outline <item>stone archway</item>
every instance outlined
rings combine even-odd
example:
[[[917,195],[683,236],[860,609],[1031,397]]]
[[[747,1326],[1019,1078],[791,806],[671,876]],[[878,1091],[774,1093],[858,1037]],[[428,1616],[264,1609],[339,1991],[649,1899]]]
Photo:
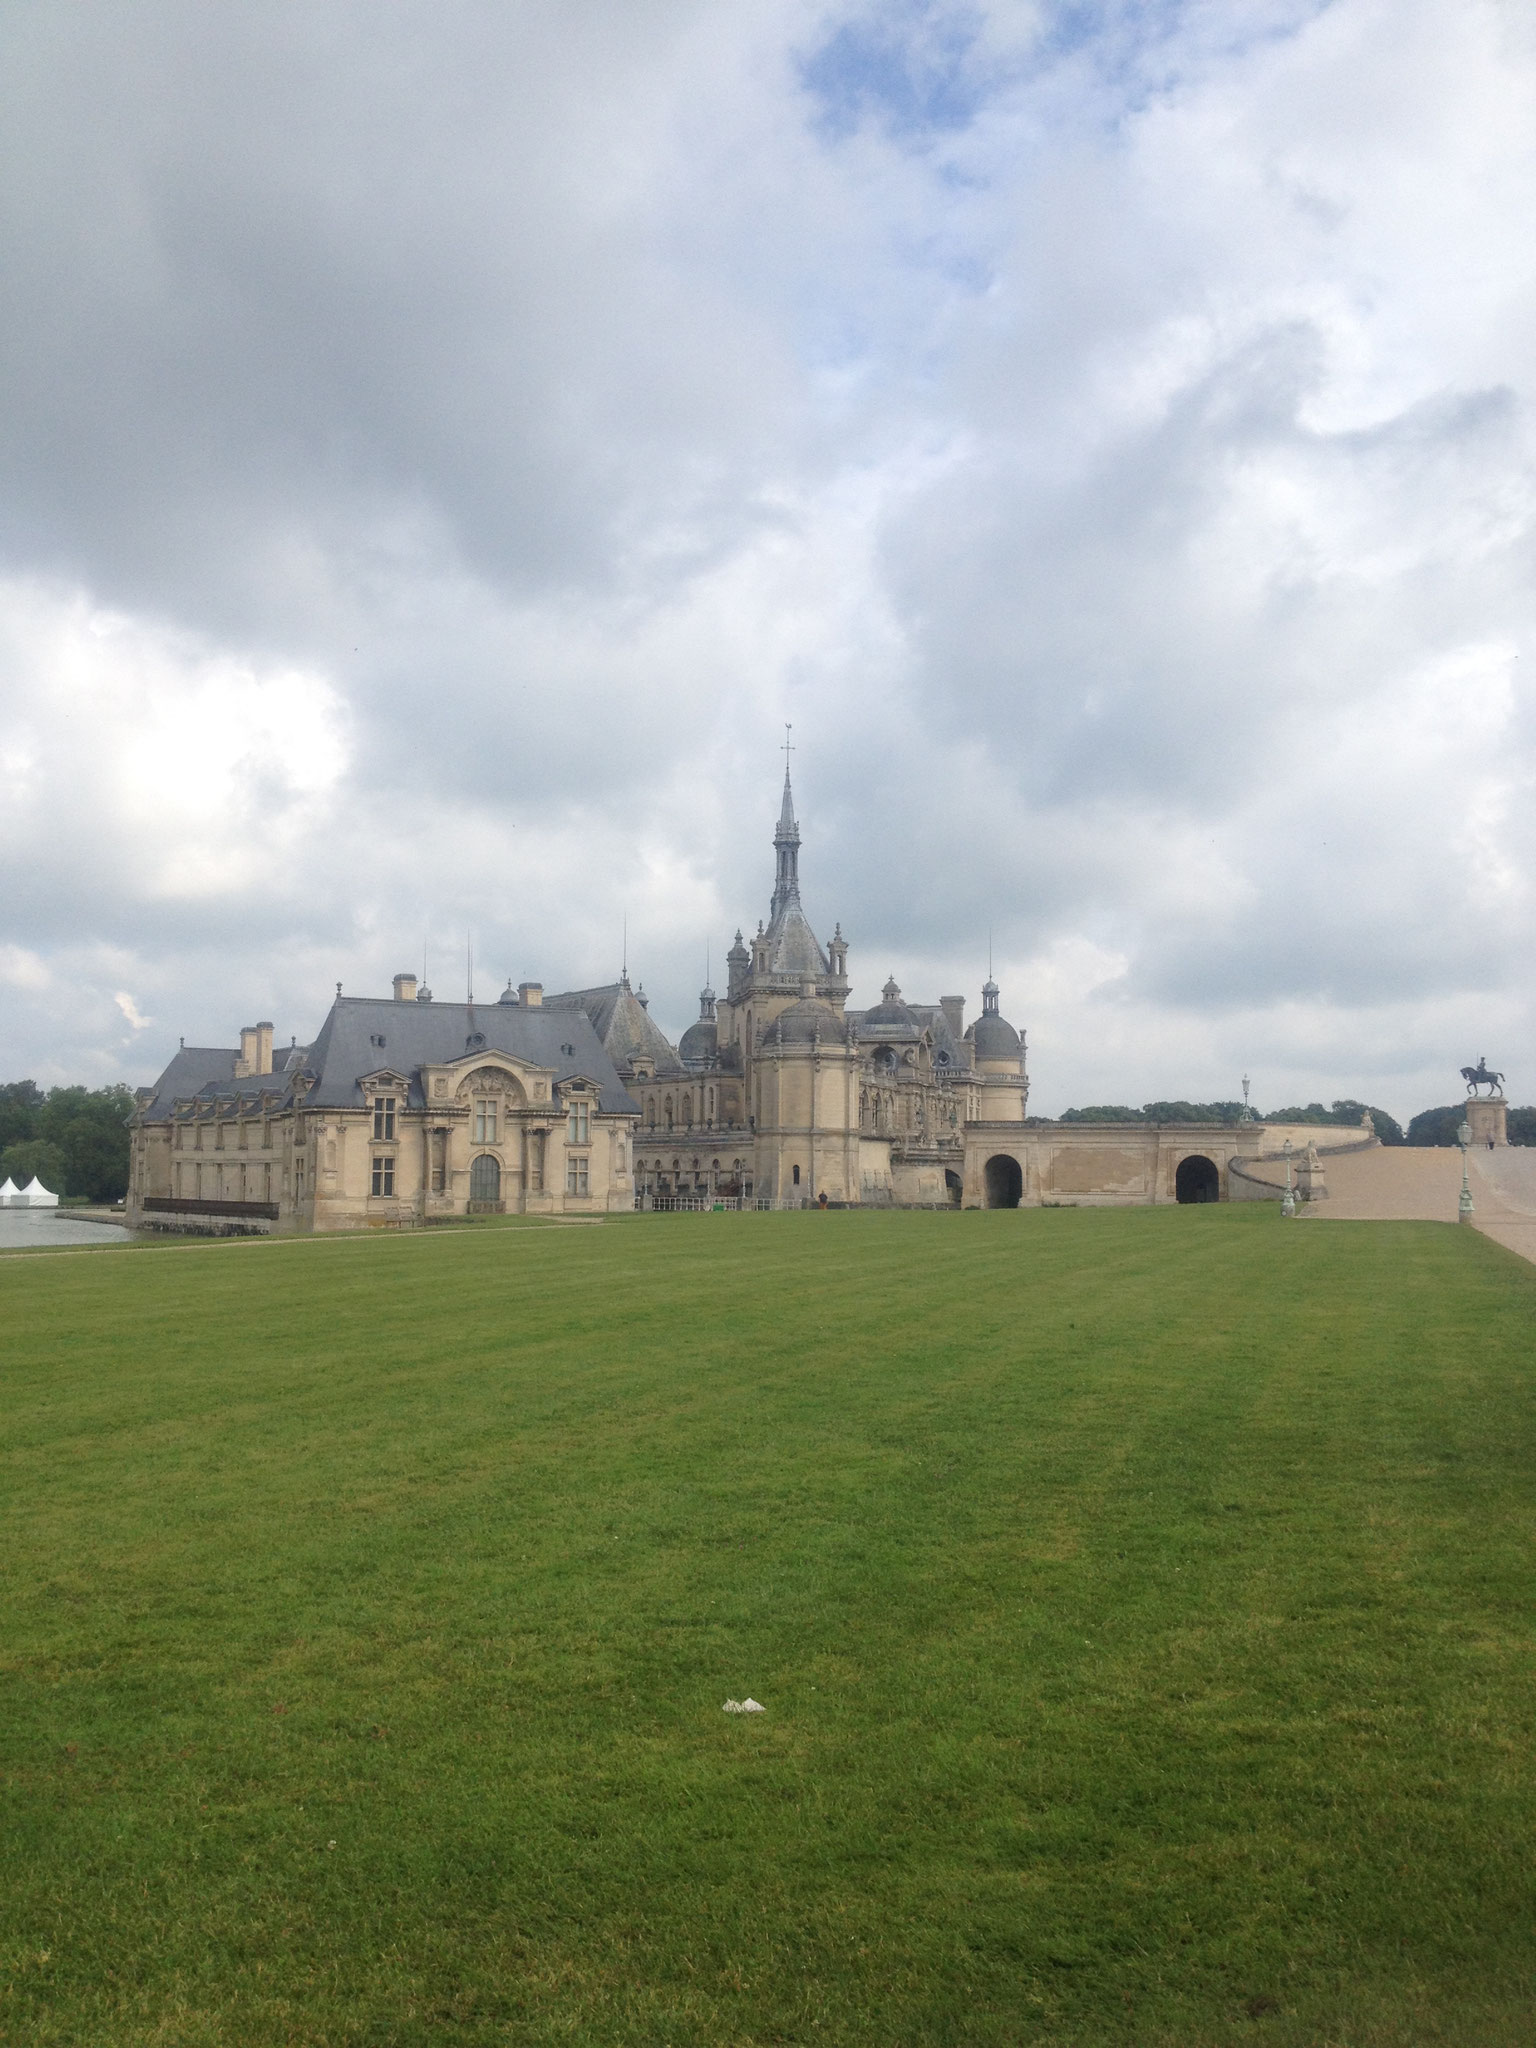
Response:
[[[1013,1209],[1020,1205],[1023,1188],[1023,1174],[1019,1162],[1009,1155],[995,1155],[986,1162],[984,1172],[987,1209]]]
[[[1197,1154],[1188,1156],[1180,1161],[1176,1170],[1175,1187],[1176,1201],[1181,1204],[1220,1201],[1220,1180],[1218,1168],[1209,1157]]]
[[[953,1169],[946,1169],[944,1176],[946,1200],[954,1207],[960,1207],[962,1202],[963,1186],[961,1175]]]
[[[471,1204],[499,1204],[501,1197],[501,1171],[499,1161],[491,1154],[483,1153],[474,1158],[471,1166],[469,1198]]]

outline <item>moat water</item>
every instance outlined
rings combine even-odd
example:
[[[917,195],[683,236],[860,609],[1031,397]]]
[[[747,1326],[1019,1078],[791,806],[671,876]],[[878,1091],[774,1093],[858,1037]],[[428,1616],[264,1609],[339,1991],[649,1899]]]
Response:
[[[75,1246],[101,1244],[125,1245],[134,1241],[132,1235],[120,1226],[75,1219],[67,1210],[45,1209],[38,1210],[3,1208],[0,1212],[0,1249],[41,1249],[68,1245]]]

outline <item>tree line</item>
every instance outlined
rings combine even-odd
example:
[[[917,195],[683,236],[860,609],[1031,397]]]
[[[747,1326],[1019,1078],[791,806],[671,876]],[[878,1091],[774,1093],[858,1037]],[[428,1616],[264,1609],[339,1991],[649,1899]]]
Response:
[[[128,1187],[129,1139],[127,1120],[134,1107],[134,1092],[123,1083],[93,1090],[80,1086],[61,1086],[45,1091],[29,1080],[0,1084],[0,1183],[9,1177],[19,1188],[36,1178],[55,1194],[101,1202],[118,1201]]]
[[[1348,1098],[1335,1100],[1329,1108],[1318,1102],[1275,1109],[1257,1120],[1269,1123],[1359,1128],[1368,1109],[1378,1139],[1385,1145],[1444,1147],[1457,1145],[1457,1132],[1465,1117],[1465,1102],[1424,1110],[1412,1118],[1406,1129],[1381,1108]],[[1033,1123],[1196,1123],[1231,1124],[1244,1120],[1244,1106],[1237,1102],[1160,1101],[1143,1104],[1139,1109],[1126,1105],[1099,1105],[1068,1109],[1057,1119],[1028,1119]],[[1507,1134],[1511,1145],[1536,1145],[1536,1107],[1518,1107],[1507,1111]]]

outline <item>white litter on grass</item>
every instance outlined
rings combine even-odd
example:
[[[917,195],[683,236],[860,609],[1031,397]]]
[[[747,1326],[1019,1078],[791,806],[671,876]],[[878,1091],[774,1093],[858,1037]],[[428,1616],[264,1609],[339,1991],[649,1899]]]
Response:
[[[724,1703],[723,1711],[727,1713],[761,1713],[766,1711],[762,1705],[749,1697],[743,1701],[729,1699]]]

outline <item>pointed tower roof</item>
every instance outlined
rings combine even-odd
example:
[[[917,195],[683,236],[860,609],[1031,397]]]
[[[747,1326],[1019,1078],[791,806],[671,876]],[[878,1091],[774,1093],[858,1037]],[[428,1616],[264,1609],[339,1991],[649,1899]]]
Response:
[[[765,937],[770,941],[765,971],[776,977],[826,976],[831,972],[827,957],[809,924],[800,902],[798,867],[800,836],[794,810],[788,759],[780,815],[775,833],[776,880]]]
[[[795,844],[799,843],[798,825],[794,813],[793,800],[789,765],[787,761],[780,815],[776,835],[776,843],[787,840]]]

